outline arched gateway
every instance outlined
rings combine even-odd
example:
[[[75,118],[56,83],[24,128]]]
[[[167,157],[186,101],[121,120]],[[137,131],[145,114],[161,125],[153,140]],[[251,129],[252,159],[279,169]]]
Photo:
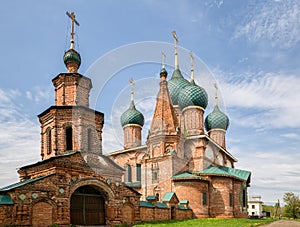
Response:
[[[106,198],[105,193],[97,189],[92,186],[81,186],[72,194],[71,199],[70,210],[71,224],[78,225],[105,225],[105,202]]]

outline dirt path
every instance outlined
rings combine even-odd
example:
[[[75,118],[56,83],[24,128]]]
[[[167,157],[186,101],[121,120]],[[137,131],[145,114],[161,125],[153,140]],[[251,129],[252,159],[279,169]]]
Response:
[[[278,220],[280,221],[276,221],[270,224],[264,225],[262,226],[265,227],[300,227],[300,222],[294,221],[282,220]]]

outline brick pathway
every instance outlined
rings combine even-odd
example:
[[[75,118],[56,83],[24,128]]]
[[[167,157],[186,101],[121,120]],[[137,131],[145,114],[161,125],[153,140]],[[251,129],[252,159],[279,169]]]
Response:
[[[270,224],[264,225],[262,226],[265,227],[300,227],[300,222],[295,221],[279,220],[280,221],[276,221]]]

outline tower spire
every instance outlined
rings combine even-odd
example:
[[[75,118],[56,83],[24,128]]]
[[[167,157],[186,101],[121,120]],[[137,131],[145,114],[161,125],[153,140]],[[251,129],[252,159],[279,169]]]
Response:
[[[178,56],[178,51],[177,46],[178,40],[177,35],[175,30],[174,32],[173,30],[172,35],[174,39],[174,46],[175,62],[175,69],[179,69]]]
[[[194,80],[194,57],[192,51],[190,51],[189,56],[190,54],[191,62],[191,82],[195,81]]]
[[[215,106],[218,106],[218,88],[216,83],[214,84],[215,90]]]
[[[66,14],[72,21],[72,26],[71,37],[71,41],[70,39],[71,44],[70,49],[74,49],[74,39],[75,31],[74,32],[75,23],[78,27],[80,25],[78,21],[75,19],[75,15],[74,12],[69,13],[67,10]]]
[[[134,86],[135,84],[133,79],[130,79],[129,82],[131,85],[131,101],[133,104],[134,100]]]
[[[162,56],[162,68],[165,68],[165,62],[166,56],[164,52],[163,51],[161,52]]]

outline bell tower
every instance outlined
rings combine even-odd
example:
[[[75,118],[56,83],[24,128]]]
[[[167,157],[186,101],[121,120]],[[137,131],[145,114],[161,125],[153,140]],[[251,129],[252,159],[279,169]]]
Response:
[[[88,152],[98,154],[102,154],[102,131],[104,119],[104,114],[89,108],[89,93],[92,87],[92,83],[90,79],[78,73],[81,62],[80,54],[75,50],[74,43],[75,25],[79,26],[78,22],[75,18],[75,14],[67,12],[67,16],[71,18],[72,24],[71,41],[71,45],[69,50],[65,52],[63,59],[67,69],[68,73],[61,73],[52,80],[55,90],[55,105],[50,107],[38,116],[41,126],[41,154],[42,160],[50,158],[54,156],[62,155],[77,151]]]

